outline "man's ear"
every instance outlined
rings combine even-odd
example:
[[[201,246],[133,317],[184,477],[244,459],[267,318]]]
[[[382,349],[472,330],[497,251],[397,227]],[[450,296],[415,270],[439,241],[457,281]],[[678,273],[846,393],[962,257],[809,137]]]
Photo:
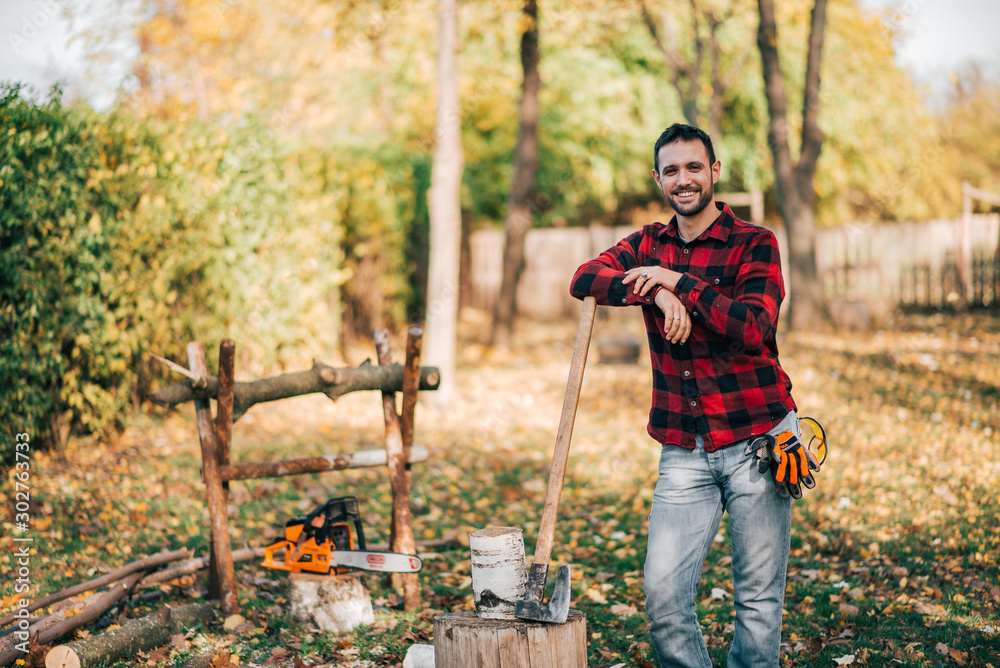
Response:
[[[655,169],[653,169],[652,172],[653,177],[656,184],[657,184],[658,188],[662,188],[659,175]]]
[[[717,183],[720,177],[721,173],[721,161],[717,160],[712,167],[712,173],[713,185]]]

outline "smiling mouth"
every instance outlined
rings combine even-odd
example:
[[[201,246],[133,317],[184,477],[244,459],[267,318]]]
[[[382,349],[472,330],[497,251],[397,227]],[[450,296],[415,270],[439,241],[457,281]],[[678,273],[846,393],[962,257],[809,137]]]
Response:
[[[675,197],[679,200],[685,201],[692,200],[697,196],[698,192],[694,190],[690,190],[686,191],[681,191],[675,192]]]

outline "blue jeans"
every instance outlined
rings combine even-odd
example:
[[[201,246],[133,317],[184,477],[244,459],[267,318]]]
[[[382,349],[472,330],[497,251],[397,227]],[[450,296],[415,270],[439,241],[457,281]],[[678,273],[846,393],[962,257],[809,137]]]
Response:
[[[651,621],[651,635],[662,667],[712,667],[694,607],[704,562],[719,528],[723,511],[729,512],[735,597],[735,633],[728,657],[728,668],[772,668],[778,665],[787,561],[789,556],[791,503],[776,492],[770,472],[758,473],[753,455],[744,455],[746,441],[706,454],[699,436],[693,452],[673,445],[663,445],[651,509],[645,573],[646,609]],[[772,435],[787,430],[800,433],[794,411],[772,430]]]

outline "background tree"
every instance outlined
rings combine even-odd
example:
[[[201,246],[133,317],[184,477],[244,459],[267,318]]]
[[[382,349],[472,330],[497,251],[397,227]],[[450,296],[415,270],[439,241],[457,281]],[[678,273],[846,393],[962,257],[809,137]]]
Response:
[[[816,324],[823,316],[824,297],[817,270],[815,251],[815,214],[816,194],[813,182],[824,136],[819,126],[819,106],[820,70],[826,18],[826,0],[817,0],[812,10],[804,88],[800,154],[797,162],[793,163],[790,152],[787,101],[779,57],[773,0],[758,0],[760,19],[757,41],[761,56],[769,119],[768,140],[773,157],[779,207],[788,237],[790,280],[790,324],[797,329]]]
[[[500,290],[493,318],[492,344],[505,348],[511,339],[516,309],[517,284],[524,267],[524,250],[525,238],[533,219],[531,198],[535,188],[535,177],[539,162],[538,126],[540,114],[539,99],[541,80],[538,67],[540,58],[538,39],[537,0],[524,0],[522,11],[522,27],[520,53],[523,75],[517,143],[514,152],[513,167],[505,223],[506,234],[503,258],[503,270]]]
[[[429,200],[431,235],[426,319],[427,333],[425,348],[427,363],[439,366],[442,373],[441,385],[436,393],[429,393],[427,399],[446,405],[454,393],[456,331],[459,294],[460,239],[462,235],[460,193],[464,157],[461,142],[461,120],[459,106],[456,59],[457,37],[457,12],[455,0],[440,0],[440,31],[437,73],[437,132]]]
[[[677,36],[677,30],[672,12],[666,10],[662,12],[661,31],[645,0],[640,0],[643,21],[657,48],[661,53],[670,72],[671,82],[676,92],[688,124],[706,129],[715,142],[721,143],[724,94],[739,74],[743,61],[731,64],[728,70],[724,71],[720,33],[725,24],[733,15],[740,5],[732,4],[725,7],[715,7],[702,0],[689,0],[691,26],[689,30],[691,54],[683,54]],[[707,105],[701,103],[708,90]],[[708,110],[707,114],[703,111],[706,106]]]

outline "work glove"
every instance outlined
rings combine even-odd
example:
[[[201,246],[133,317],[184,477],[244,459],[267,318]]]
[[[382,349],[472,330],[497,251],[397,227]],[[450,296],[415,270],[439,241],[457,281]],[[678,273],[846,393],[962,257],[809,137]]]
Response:
[[[777,493],[783,498],[791,497],[798,499],[802,497],[801,485],[811,489],[815,487],[815,480],[810,471],[820,471],[820,464],[809,450],[803,447],[797,436],[793,432],[785,431],[776,437],[768,434],[753,439],[749,442],[745,451],[746,455],[755,454],[758,473],[771,471]]]

